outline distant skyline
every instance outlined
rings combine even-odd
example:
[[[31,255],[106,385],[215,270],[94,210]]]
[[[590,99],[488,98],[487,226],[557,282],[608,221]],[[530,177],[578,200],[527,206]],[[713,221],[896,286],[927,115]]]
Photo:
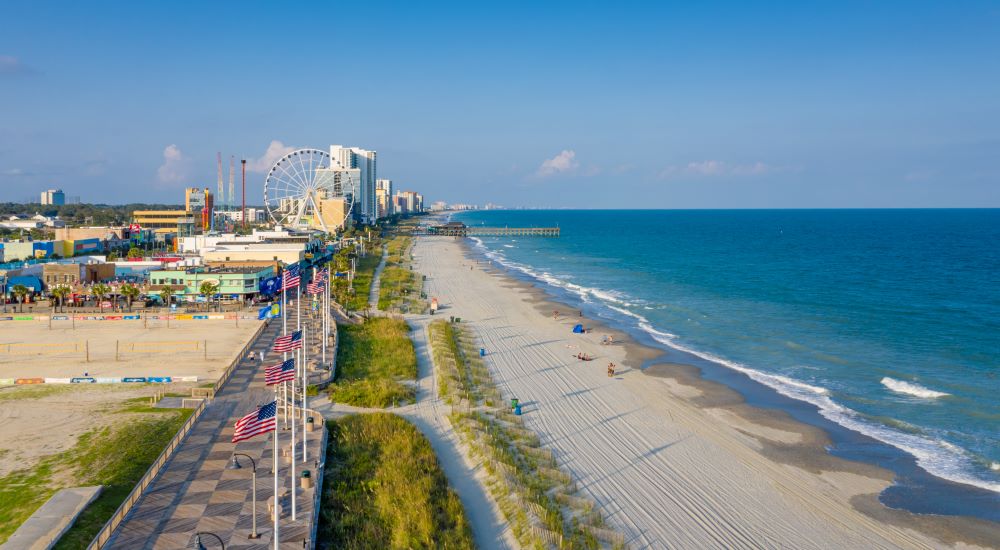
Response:
[[[216,187],[216,152],[248,158],[248,203],[260,204],[264,174],[272,161],[290,148],[343,144],[378,150],[378,175],[434,201],[584,208],[1000,207],[1000,2],[847,2],[819,4],[667,3],[387,3],[331,4],[58,2],[5,4],[0,14],[0,201],[22,201],[52,187],[88,202],[182,203],[184,186]]]

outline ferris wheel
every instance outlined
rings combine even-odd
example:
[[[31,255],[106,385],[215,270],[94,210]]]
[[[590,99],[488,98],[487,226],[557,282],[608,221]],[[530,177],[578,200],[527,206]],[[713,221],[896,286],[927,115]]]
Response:
[[[307,148],[293,151],[280,158],[270,169],[265,179],[264,192],[265,206],[270,217],[276,224],[289,227],[310,227],[331,232],[339,227],[330,224],[343,225],[350,215],[357,192],[357,183],[350,170],[346,169],[326,152],[318,149]],[[332,205],[331,209],[342,207],[343,216],[325,214],[320,207],[321,202],[332,199],[343,199]]]

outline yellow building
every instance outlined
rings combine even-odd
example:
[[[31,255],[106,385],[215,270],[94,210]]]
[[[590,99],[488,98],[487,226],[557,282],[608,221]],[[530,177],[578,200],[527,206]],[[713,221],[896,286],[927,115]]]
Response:
[[[133,223],[139,224],[142,229],[150,229],[157,233],[175,233],[181,236],[194,234],[195,220],[195,215],[191,212],[184,210],[135,210],[133,214]]]
[[[320,229],[325,225],[327,231],[331,232],[343,227],[346,221],[348,212],[347,204],[344,198],[321,198],[316,201],[319,210],[312,220],[311,225],[313,228]]]

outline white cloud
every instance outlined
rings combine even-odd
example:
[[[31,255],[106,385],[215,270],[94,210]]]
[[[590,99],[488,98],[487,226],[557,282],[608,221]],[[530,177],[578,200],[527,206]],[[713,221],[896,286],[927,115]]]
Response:
[[[29,75],[34,73],[33,69],[23,64],[15,57],[7,55],[0,55],[0,75]]]
[[[272,140],[263,155],[256,159],[250,159],[247,163],[247,169],[249,172],[262,173],[269,171],[276,161],[285,155],[295,150],[295,147],[287,146],[280,141],[276,140]]]
[[[541,165],[536,172],[536,176],[543,178],[574,171],[579,167],[579,162],[575,159],[576,155],[575,151],[569,150],[563,150],[553,158],[545,160]]]
[[[725,169],[725,166],[723,162],[715,160],[705,160],[707,161],[696,162],[692,162],[687,165],[685,169],[687,173],[710,176],[711,175],[718,175],[724,173]]]
[[[4,171],[2,175],[13,177],[23,177],[32,175],[33,174],[21,168],[11,168]]]
[[[158,180],[162,183],[171,184],[184,182],[188,177],[189,165],[190,163],[188,158],[184,156],[180,150],[175,144],[171,144],[164,149],[163,154],[163,164],[158,168],[157,173]]]

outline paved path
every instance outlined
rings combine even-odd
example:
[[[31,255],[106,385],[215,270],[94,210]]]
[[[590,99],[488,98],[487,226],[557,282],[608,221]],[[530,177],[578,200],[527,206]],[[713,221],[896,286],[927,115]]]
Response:
[[[273,434],[236,444],[231,443],[234,422],[258,405],[272,400],[275,393],[264,386],[261,363],[243,360],[232,376],[199,419],[180,447],[115,533],[106,548],[137,549],[175,549],[188,547],[196,532],[206,531],[219,535],[231,550],[264,549],[271,545],[273,533],[267,503],[273,495]],[[280,535],[283,548],[302,548],[304,540],[310,537],[315,489],[297,491],[297,521],[290,520],[290,503],[285,496]],[[256,540],[248,540],[252,519],[251,477],[248,463],[240,470],[225,469],[235,451],[253,456],[257,464],[257,527],[262,536]],[[250,348],[256,352],[267,351],[280,330],[280,322],[272,322]],[[309,458],[318,459],[323,429],[309,432]],[[290,469],[284,459],[279,468],[279,482],[284,489],[290,487]],[[279,431],[279,442],[283,448],[290,442],[290,431]],[[314,476],[321,464],[308,464]],[[268,353],[265,364],[273,362],[275,355]],[[301,457],[301,442],[296,447],[296,454]]]
[[[5,550],[23,550],[48,548],[70,527],[77,517],[102,491],[101,486],[62,489],[53,495],[46,503],[27,519],[1,547]]]
[[[390,412],[398,414],[409,420],[428,438],[449,483],[461,500],[470,523],[477,546],[482,550],[519,548],[515,538],[495,501],[485,488],[485,473],[481,462],[469,460],[466,446],[461,442],[447,419],[449,408],[438,395],[437,384],[427,336],[427,326],[432,318],[426,315],[407,315],[406,319],[412,330],[411,334],[418,360],[417,403],[391,409],[368,409],[330,403],[326,396],[309,405],[329,419],[355,413],[376,412]]]
[[[383,247],[381,259],[374,272],[368,300],[371,311],[378,311],[378,305],[380,289],[380,280],[381,274],[385,267],[388,255],[387,248]]]

